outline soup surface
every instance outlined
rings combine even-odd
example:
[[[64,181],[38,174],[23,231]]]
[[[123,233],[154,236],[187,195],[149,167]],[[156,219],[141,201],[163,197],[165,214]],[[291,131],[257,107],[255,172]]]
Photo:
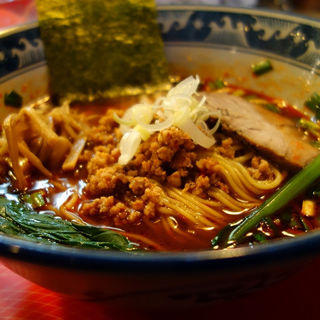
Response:
[[[310,121],[310,114],[300,111],[282,101],[242,88],[229,85],[221,80],[207,79],[200,84],[200,94],[190,95],[190,101],[196,105],[190,112],[198,112],[196,123],[188,120],[182,112],[186,98],[176,91],[175,105],[181,105],[179,121],[172,125],[163,125],[169,118],[165,106],[172,97],[168,94],[165,98],[154,97],[126,98],[100,103],[83,105],[77,104],[52,107],[50,103],[22,108],[18,114],[11,115],[5,120],[2,130],[0,170],[1,177],[0,195],[28,203],[37,211],[56,215],[79,224],[88,224],[113,230],[145,249],[167,251],[219,248],[215,238],[227,224],[238,222],[261,204],[293,174],[319,153],[312,145],[317,143],[317,134],[304,124]],[[245,130],[237,130],[232,121],[228,124],[223,110],[218,112],[202,107],[216,97],[233,98],[239,109],[242,102],[260,110],[269,118],[281,117],[275,122],[294,131],[303,143],[303,157],[298,153],[282,155],[280,151],[270,149],[268,143],[262,146],[254,139],[247,137]],[[269,239],[295,236],[319,227],[318,191],[314,188],[293,201],[282,210],[263,220],[240,242],[250,244],[263,242]],[[155,105],[160,107],[147,119],[143,108],[153,109]],[[194,125],[200,130],[197,136],[190,136],[188,129]],[[130,116],[136,119],[133,123]],[[269,133],[262,132],[264,137]]]

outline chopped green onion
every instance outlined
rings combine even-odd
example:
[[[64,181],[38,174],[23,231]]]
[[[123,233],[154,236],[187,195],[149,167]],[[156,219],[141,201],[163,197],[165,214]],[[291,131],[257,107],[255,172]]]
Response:
[[[266,241],[267,240],[265,235],[262,233],[257,233],[253,235],[256,240],[261,243]]]
[[[296,214],[293,214],[290,219],[289,224],[290,228],[297,229],[301,229],[302,225],[301,226],[301,221]]]
[[[264,60],[252,65],[251,66],[252,72],[256,75],[261,75],[272,70],[273,68],[271,62],[268,60]]]
[[[210,88],[213,89],[220,89],[225,87],[225,84],[223,80],[219,79],[216,80],[212,82],[211,80],[209,83],[208,82]]]
[[[283,207],[290,201],[303,191],[317,179],[320,177],[320,155],[315,159],[292,178],[282,187],[276,192],[259,207],[255,210],[242,221],[230,234],[228,240],[230,242],[237,242],[249,231],[255,226],[264,218],[270,216]]]
[[[256,95],[252,94],[248,95],[245,95],[244,98],[250,101],[251,100],[256,99],[260,99],[260,97]]]
[[[316,93],[313,93],[305,102],[305,104],[309,109],[315,113],[317,119],[320,119],[320,95]]]
[[[320,141],[316,140],[317,141],[310,141],[310,144],[314,147],[318,149],[320,149]]]
[[[308,130],[314,137],[320,138],[320,126],[313,122],[312,121],[301,118],[298,121],[298,126],[299,126],[304,129]]]
[[[24,194],[23,197],[22,197],[25,202],[30,204],[33,208],[38,208],[44,205],[45,203],[45,201],[41,193],[39,192],[33,192],[35,193],[28,194]]]
[[[263,104],[262,106],[267,109],[271,111],[276,113],[280,113],[280,110],[278,106],[274,104],[270,103],[266,103],[268,104]]]
[[[8,106],[16,107],[18,108],[22,106],[23,101],[22,96],[18,94],[15,90],[13,90],[9,93],[5,93],[4,100],[4,104]]]
[[[305,231],[309,231],[310,229],[309,225],[306,218],[305,218],[301,216],[299,216],[300,220]]]
[[[320,130],[320,126],[313,122],[312,121],[301,118],[298,121],[298,125],[303,128],[306,129],[316,130]]]
[[[278,228],[270,217],[267,217],[263,219],[264,221],[267,225],[273,232],[275,234],[279,234],[279,232],[280,232]]]
[[[287,210],[283,212],[280,216],[280,220],[287,224],[289,224],[292,217],[292,212],[291,210]]]

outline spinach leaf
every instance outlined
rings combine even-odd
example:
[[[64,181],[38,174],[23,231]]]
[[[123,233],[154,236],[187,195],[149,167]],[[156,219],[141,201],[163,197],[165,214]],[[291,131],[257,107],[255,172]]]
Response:
[[[109,250],[132,251],[137,249],[137,246],[125,237],[111,230],[92,226],[76,224],[62,219],[53,215],[45,213],[38,213],[26,204],[21,203],[0,197],[0,233],[21,238],[28,240],[45,243],[68,245],[85,248],[91,248]]]

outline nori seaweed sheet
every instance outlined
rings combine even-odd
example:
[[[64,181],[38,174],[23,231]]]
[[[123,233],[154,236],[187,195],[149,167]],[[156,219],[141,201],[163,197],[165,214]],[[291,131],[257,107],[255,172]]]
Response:
[[[100,98],[112,97],[152,92],[159,89],[165,89],[168,85],[168,67],[164,52],[163,45],[156,17],[156,6],[153,0],[37,0],[40,30],[44,45],[49,70],[51,91],[53,95],[62,99],[89,101]]]

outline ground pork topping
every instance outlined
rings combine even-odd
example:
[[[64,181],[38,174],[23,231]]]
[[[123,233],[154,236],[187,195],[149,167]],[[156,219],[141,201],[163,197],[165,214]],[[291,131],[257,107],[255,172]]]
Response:
[[[141,218],[142,214],[141,212],[128,207],[122,202],[116,200],[112,195],[108,197],[101,197],[94,200],[90,202],[84,203],[79,212],[80,216],[97,216],[101,218],[108,219],[113,225],[118,226],[129,224],[133,224],[139,222]]]
[[[270,166],[269,162],[261,158],[261,157],[256,156],[252,158],[251,163],[251,167],[248,168],[248,170],[251,175],[254,179],[261,180],[270,180],[274,177],[271,166]]]
[[[172,127],[155,134],[146,141],[142,143],[134,159],[130,161],[127,167],[131,170],[137,170],[139,175],[153,178],[161,182],[165,182],[166,180],[176,186],[181,186],[181,181],[179,184],[178,179],[185,175],[184,171],[178,169],[185,169],[193,167],[196,156],[192,150],[194,150],[195,146],[191,139],[184,132],[177,128]],[[172,176],[169,180],[168,176]],[[179,173],[175,173],[176,170]]]
[[[88,195],[92,197],[96,197],[110,195],[117,192],[121,191],[121,189],[126,187],[129,182],[128,178],[119,167],[115,166],[111,167],[107,167],[97,170],[95,174],[89,176],[87,186],[83,189]]]
[[[120,152],[118,148],[110,145],[105,145],[107,146],[101,145],[103,146],[98,146],[94,148],[94,151],[87,165],[87,169],[89,174],[91,175],[95,173],[98,170],[114,164],[116,163],[120,155]]]
[[[149,220],[155,218],[157,214],[157,207],[162,205],[161,197],[163,193],[162,189],[145,177],[136,177],[131,179],[130,183],[128,183],[130,179],[126,180],[126,189],[124,188],[117,196],[111,195],[107,197],[105,195],[85,203],[80,209],[80,216],[94,216],[107,219],[115,226],[119,226],[127,224],[136,224],[140,222],[143,217],[147,217]],[[106,180],[109,186],[99,190],[111,190],[119,181],[115,181],[120,177],[118,177],[113,181],[109,179]],[[135,196],[141,196],[138,198]],[[130,190],[133,192],[128,192]]]

